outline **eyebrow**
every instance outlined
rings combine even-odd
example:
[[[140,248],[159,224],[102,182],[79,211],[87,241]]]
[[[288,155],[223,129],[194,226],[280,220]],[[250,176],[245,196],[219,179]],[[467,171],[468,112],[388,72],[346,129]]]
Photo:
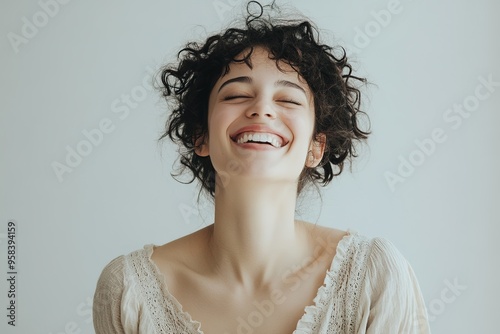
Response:
[[[249,84],[253,82],[252,78],[251,78],[247,76],[239,76],[241,77],[236,77],[228,80],[226,81],[219,87],[218,92],[220,92],[224,86],[225,86],[231,83],[236,82],[249,83]]]
[[[277,87],[289,87],[297,89],[301,91],[307,96],[307,94],[304,88],[303,88],[297,84],[287,80],[277,80],[274,85]],[[224,86],[225,86],[231,83],[238,82],[247,83],[249,84],[253,82],[252,78],[247,76],[239,76],[241,77],[236,77],[228,80],[226,81],[219,87],[218,92],[220,92]]]
[[[300,90],[307,96],[306,92],[302,87],[297,84],[287,80],[279,80],[275,82],[275,86],[289,87],[298,89]]]

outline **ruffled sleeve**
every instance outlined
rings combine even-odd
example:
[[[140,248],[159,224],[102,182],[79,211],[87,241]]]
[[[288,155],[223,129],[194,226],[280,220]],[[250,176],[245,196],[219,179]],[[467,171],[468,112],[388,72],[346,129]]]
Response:
[[[426,334],[430,333],[427,312],[417,279],[413,270],[407,261],[392,243],[382,238],[374,238],[371,251],[367,263],[367,268],[364,286],[361,291],[359,309],[360,314],[358,318],[359,322],[357,333],[376,334],[383,333]]]
[[[139,312],[139,304],[134,289],[130,289],[130,283],[125,272],[125,261],[124,256],[120,256],[111,261],[103,270],[98,280],[93,301],[93,321],[96,334],[139,334],[138,322]]]

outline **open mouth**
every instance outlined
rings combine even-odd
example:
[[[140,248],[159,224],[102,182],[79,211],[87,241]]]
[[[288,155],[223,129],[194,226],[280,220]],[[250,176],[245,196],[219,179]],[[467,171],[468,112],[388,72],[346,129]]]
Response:
[[[249,143],[261,145],[265,145],[272,146],[276,148],[280,148],[284,146],[284,142],[282,138],[276,134],[259,132],[243,132],[234,137],[231,138],[235,143],[240,144],[249,144]]]

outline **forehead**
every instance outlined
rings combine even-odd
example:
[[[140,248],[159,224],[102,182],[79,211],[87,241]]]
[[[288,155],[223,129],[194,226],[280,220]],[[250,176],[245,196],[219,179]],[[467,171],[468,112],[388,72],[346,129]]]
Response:
[[[283,60],[276,60],[272,58],[272,54],[265,48],[260,46],[256,46],[251,49],[246,49],[235,57],[236,62],[234,61],[229,64],[226,72],[221,75],[218,79],[219,83],[223,78],[232,76],[238,73],[250,73],[253,71],[259,71],[265,73],[266,75],[285,76],[289,78],[295,78],[295,80],[306,88],[309,88],[306,81],[302,77],[293,67]]]

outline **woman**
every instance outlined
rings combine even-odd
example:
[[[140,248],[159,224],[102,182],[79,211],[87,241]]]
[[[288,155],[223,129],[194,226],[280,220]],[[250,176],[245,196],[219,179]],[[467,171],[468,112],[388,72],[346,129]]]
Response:
[[[357,233],[318,226],[295,219],[296,199],[307,185],[327,184],[342,171],[344,160],[355,156],[354,141],[366,139],[369,133],[359,128],[360,92],[354,83],[365,81],[353,75],[345,54],[336,56],[331,48],[318,42],[317,33],[310,22],[264,18],[261,5],[259,15],[249,15],[243,28],[232,28],[209,38],[202,44],[191,43],[179,53],[180,63],[165,67],[162,72],[163,94],[175,107],[162,137],[169,137],[181,145],[181,164],[190,170],[214,201],[215,208],[214,223],[191,234],[161,246],[147,245],[142,249],[114,259],[104,269],[98,282],[94,300],[94,325],[97,333],[412,333],[430,333],[424,302],[415,276],[409,264],[391,243],[381,238],[367,238]]]

